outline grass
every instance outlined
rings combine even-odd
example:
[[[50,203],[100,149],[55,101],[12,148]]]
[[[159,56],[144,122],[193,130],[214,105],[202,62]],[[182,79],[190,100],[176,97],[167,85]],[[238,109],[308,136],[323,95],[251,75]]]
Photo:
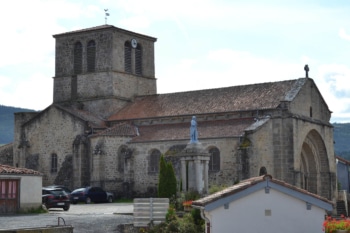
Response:
[[[133,203],[133,199],[121,198],[120,199],[114,200],[113,203]]]
[[[36,208],[31,208],[24,211],[20,211],[19,214],[37,214],[48,213],[48,211],[41,206],[40,206]]]

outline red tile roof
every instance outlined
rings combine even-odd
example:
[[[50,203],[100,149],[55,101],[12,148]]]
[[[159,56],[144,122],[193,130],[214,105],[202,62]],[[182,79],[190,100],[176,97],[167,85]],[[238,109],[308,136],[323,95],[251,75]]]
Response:
[[[15,174],[36,175],[43,175],[39,172],[31,169],[23,168],[13,167],[8,165],[4,165],[0,164],[0,174]]]
[[[170,124],[138,126],[139,136],[133,138],[131,142],[161,141],[178,140],[190,140],[190,122],[186,122],[182,123],[178,123]],[[199,140],[207,138],[217,138],[234,137],[238,137],[242,135],[244,131],[244,129],[254,123],[254,118],[247,119],[239,119],[221,120],[198,122],[198,135]]]
[[[138,133],[137,130],[136,126],[134,126],[125,122],[123,122],[105,130],[97,134],[92,136],[92,137],[99,136],[128,136],[132,137],[137,136]]]
[[[175,93],[144,96],[136,97],[134,101],[112,116],[107,120],[114,121],[129,119],[135,119],[174,116],[219,113],[242,111],[247,111],[259,109],[274,109],[278,107],[281,101],[291,101],[298,92],[301,86],[305,83],[305,79],[298,79],[293,80],[256,84],[213,89]]]

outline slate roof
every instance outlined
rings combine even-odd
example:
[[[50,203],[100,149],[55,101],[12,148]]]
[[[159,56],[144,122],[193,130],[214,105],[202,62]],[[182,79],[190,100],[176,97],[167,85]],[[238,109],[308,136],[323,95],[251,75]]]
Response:
[[[272,178],[272,176],[270,175],[263,175],[263,176],[248,178],[250,179],[243,180],[239,183],[223,190],[195,201],[193,201],[192,205],[197,206],[205,206],[222,198],[224,198],[240,192],[253,186],[259,183],[264,182],[267,178],[271,179],[268,181],[279,185],[296,191],[310,196],[320,200],[322,201],[333,205],[333,203],[327,199],[316,194],[309,192],[306,190],[297,187],[280,180]]]
[[[281,101],[292,101],[306,81],[305,77],[300,79],[247,85],[222,88],[194,91],[164,94],[160,94],[136,97],[134,101],[126,106],[115,114],[109,117],[108,121],[116,121],[128,119],[153,118],[158,117],[205,114],[216,113],[222,113],[242,111],[247,111],[261,109],[274,109],[278,107]]]
[[[30,175],[43,175],[39,172],[31,169],[23,168],[13,167],[8,165],[4,165],[0,164],[0,174],[16,174],[21,175],[19,174]]]

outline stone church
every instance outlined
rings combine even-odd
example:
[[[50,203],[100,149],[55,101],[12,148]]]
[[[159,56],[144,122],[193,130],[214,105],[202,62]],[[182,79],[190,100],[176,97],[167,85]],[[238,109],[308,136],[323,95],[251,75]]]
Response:
[[[96,27],[53,35],[56,42],[55,65],[55,74],[53,78],[53,103],[38,113],[15,113],[15,138],[12,144],[13,156],[10,163],[14,166],[34,169],[43,173],[43,185],[64,184],[73,189],[88,185],[96,185],[114,193],[119,197],[145,197],[156,196],[160,156],[164,155],[167,161],[171,161],[179,181],[181,180],[181,154],[190,142],[190,127],[192,116],[196,117],[199,142],[207,155],[205,169],[209,187],[216,185],[231,185],[243,179],[268,173],[274,177],[332,200],[336,197],[336,168],[333,144],[333,128],[330,122],[331,112],[315,83],[306,73],[305,77],[292,80],[165,94],[157,94],[157,86],[155,74],[154,46],[156,38],[122,29],[111,25],[104,25]],[[7,144],[0,161],[4,161],[4,152],[10,150]]]

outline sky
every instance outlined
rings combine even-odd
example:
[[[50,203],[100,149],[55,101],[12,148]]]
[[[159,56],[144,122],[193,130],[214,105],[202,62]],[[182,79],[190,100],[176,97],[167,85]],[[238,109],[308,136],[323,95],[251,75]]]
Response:
[[[0,14],[0,105],[39,110],[43,110],[53,102],[53,80],[55,69],[55,41],[52,35],[107,24],[157,38],[155,45],[155,65],[158,93],[169,93],[294,79],[305,77],[304,65],[309,64],[309,77],[313,79],[332,113],[331,123],[350,123],[350,1],[346,0],[292,0],[185,0],[170,1],[158,0],[49,0],[12,0],[1,3]],[[104,13],[108,8],[109,17]]]

